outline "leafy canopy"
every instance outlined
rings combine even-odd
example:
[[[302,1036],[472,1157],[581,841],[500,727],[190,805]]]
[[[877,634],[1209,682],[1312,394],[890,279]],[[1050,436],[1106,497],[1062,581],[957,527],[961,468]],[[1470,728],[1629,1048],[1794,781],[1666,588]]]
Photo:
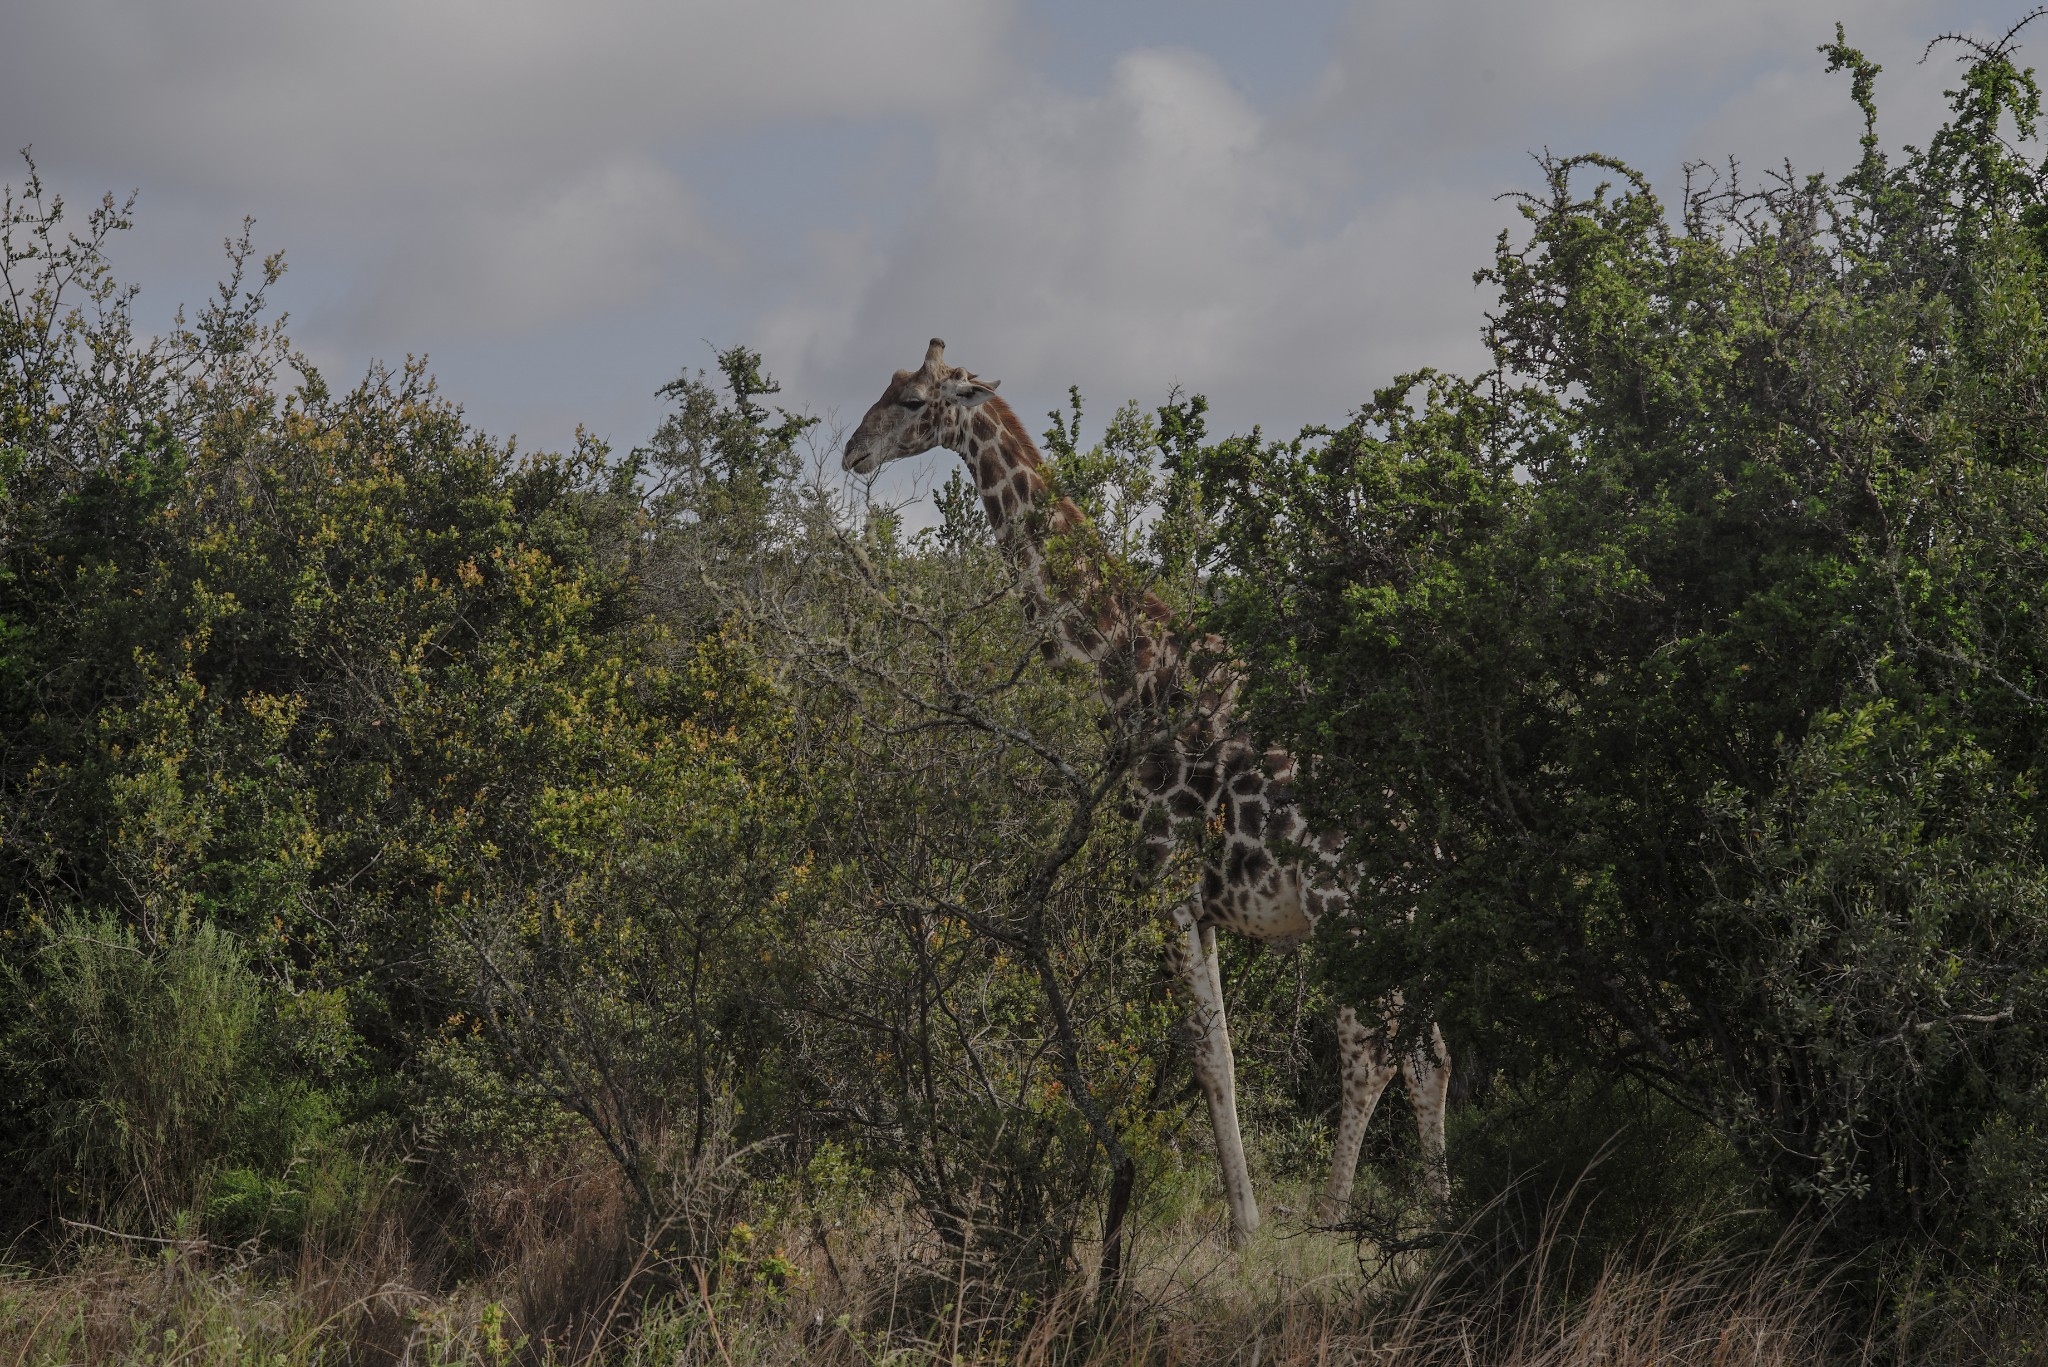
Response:
[[[1347,828],[1363,891],[1357,923],[1324,928],[1330,975],[1367,1000],[1397,987],[1484,1058],[1625,1070],[1714,1121],[1786,1208],[1824,1211],[1849,1239],[1914,1234],[1954,1250],[2048,1235],[1984,1173],[1983,1153],[2035,1124],[2047,1086],[2048,902],[2039,778],[2048,692],[2048,425],[2048,266],[2036,80],[2001,46],[1969,49],[1949,120],[1922,149],[1888,159],[1875,135],[1875,67],[1840,37],[1823,49],[1869,120],[1858,166],[1841,180],[1695,176],[1672,211],[1633,170],[1602,156],[1554,159],[1480,278],[1500,292],[1486,332],[1494,366],[1474,381],[1420,373],[1379,394],[1346,428],[1224,442],[1199,456],[1200,487],[1215,516],[1211,621],[1253,660],[1258,721],[1316,759],[1307,785],[1323,819]]]

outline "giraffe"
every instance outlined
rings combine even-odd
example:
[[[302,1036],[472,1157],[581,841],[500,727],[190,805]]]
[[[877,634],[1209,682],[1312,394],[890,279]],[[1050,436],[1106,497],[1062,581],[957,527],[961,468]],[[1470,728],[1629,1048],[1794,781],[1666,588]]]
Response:
[[[1000,548],[1021,576],[1027,615],[1043,627],[1047,654],[1094,665],[1110,716],[1142,737],[1134,778],[1142,800],[1146,862],[1156,871],[1187,829],[1222,828],[1222,854],[1202,867],[1196,891],[1170,911],[1166,957],[1185,1000],[1195,1079],[1208,1105],[1234,1242],[1245,1243],[1261,1224],[1236,1110],[1233,1057],[1218,957],[1217,932],[1226,930],[1287,948],[1302,943],[1323,916],[1347,914],[1349,900],[1333,876],[1344,845],[1336,833],[1311,834],[1290,789],[1297,762],[1283,747],[1256,748],[1234,706],[1241,679],[1216,636],[1191,639],[1175,628],[1169,607],[1149,592],[1130,600],[1108,591],[1099,565],[1100,544],[1081,509],[1049,487],[1038,449],[993,382],[944,361],[944,341],[934,338],[919,369],[898,371],[847,441],[841,468],[866,477],[890,462],[945,447],[965,460]],[[1380,1096],[1397,1071],[1403,1072],[1419,1128],[1430,1190],[1440,1203],[1449,1197],[1443,1130],[1451,1060],[1439,1030],[1397,1044],[1399,998],[1364,1020],[1351,1005],[1338,1012],[1342,1104],[1328,1181],[1318,1206],[1322,1218],[1332,1218],[1349,1202],[1363,1137]],[[1311,863],[1284,857],[1275,847],[1310,850]]]

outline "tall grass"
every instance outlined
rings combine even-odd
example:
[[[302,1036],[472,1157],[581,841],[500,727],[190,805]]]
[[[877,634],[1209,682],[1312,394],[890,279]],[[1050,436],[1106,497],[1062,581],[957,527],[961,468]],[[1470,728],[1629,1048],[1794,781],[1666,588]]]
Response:
[[[47,1188],[68,1190],[97,1221],[162,1228],[194,1204],[236,1111],[253,1048],[261,993],[236,942],[210,923],[173,925],[155,946],[142,941],[135,931],[105,916],[65,918],[38,944],[28,977],[10,968],[0,990],[8,1016],[1,1058],[16,1096],[23,1099],[43,1142],[34,1149],[49,1170],[36,1174]]]
[[[750,1364],[1009,1364],[1013,1367],[1195,1363],[1289,1367],[1354,1362],[1423,1367],[1602,1367],[1653,1363],[1681,1367],[1812,1367],[1820,1362],[2043,1361],[2044,1316],[1936,1333],[1896,1328],[1880,1338],[1844,1310],[1828,1269],[1794,1246],[1731,1259],[1617,1256],[1570,1294],[1545,1294],[1547,1242],[1534,1266],[1485,1286],[1446,1278],[1424,1263],[1388,1272],[1329,1232],[1278,1229],[1241,1254],[1229,1250],[1209,1212],[1140,1233],[1124,1301],[1106,1312],[1082,1279],[1042,1300],[991,1283],[970,1257],[897,1209],[870,1209],[848,1222],[793,1203],[757,1227],[732,1216],[714,1243],[670,1229],[636,1233],[615,1185],[597,1164],[505,1195],[508,1233],[493,1274],[450,1286],[419,1226],[398,1209],[362,1226],[345,1248],[308,1242],[289,1258],[210,1244],[77,1239],[52,1270],[0,1278],[0,1363],[501,1363]],[[729,1189],[712,1173],[699,1178],[715,1210]]]

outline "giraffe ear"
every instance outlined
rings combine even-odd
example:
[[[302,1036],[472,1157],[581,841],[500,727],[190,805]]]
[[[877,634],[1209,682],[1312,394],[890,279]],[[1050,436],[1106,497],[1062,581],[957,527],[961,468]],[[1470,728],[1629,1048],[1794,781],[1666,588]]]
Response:
[[[962,372],[949,387],[954,401],[964,407],[974,407],[993,397],[1001,382],[982,379]]]

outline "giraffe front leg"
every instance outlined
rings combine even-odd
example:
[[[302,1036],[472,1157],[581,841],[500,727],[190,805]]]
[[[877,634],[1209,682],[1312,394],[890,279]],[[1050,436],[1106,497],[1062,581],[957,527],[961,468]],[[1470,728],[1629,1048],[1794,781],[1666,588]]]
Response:
[[[1359,1021],[1355,1011],[1347,1006],[1339,1010],[1337,1029],[1340,1057],[1341,1108],[1328,1185],[1318,1208],[1318,1218],[1325,1222],[1336,1220],[1349,1204],[1362,1143],[1379,1098],[1397,1070],[1388,1044]]]
[[[1408,1052],[1402,1066],[1421,1141],[1426,1181],[1431,1195],[1441,1208],[1448,1205],[1451,1195],[1446,1151],[1445,1118],[1452,1063],[1441,1031],[1433,1024],[1427,1039]]]
[[[1233,1243],[1241,1247],[1259,1227],[1260,1217],[1250,1177],[1235,1103],[1234,1060],[1228,1033],[1214,928],[1201,926],[1192,906],[1175,907],[1169,944],[1174,967],[1186,994],[1194,1076],[1208,1104],[1224,1191],[1231,1218]]]

